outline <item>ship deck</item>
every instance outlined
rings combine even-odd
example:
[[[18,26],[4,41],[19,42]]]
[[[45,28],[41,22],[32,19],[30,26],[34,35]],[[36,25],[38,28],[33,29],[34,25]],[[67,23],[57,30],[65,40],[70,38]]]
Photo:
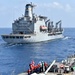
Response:
[[[47,75],[75,75],[75,71],[73,72],[60,74],[58,73],[54,73],[48,72]],[[25,73],[17,74],[20,75],[28,75],[26,72]]]

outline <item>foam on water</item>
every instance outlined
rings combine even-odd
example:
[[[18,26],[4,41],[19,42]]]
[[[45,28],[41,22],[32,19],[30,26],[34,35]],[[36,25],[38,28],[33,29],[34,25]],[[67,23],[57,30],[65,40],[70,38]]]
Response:
[[[63,38],[63,40],[67,40],[71,38],[72,37],[69,37],[67,36]]]

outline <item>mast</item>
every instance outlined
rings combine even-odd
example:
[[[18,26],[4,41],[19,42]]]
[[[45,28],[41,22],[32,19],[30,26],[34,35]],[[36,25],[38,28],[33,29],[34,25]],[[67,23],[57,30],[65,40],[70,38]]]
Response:
[[[33,8],[36,6],[32,4],[32,1],[31,3],[26,5],[25,11],[25,15],[23,16],[25,16],[27,20],[32,21],[33,17]]]

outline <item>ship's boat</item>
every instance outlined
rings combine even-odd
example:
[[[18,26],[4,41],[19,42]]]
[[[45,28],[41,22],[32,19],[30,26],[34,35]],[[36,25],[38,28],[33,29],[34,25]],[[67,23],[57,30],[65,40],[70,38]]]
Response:
[[[31,4],[26,4],[25,13],[22,17],[20,17],[13,22],[12,25],[12,32],[10,34],[2,35],[1,35],[4,41],[8,43],[29,43],[38,42],[50,40],[61,38],[63,38],[63,34],[62,36],[63,30],[61,26],[62,23],[61,20],[57,22],[56,22],[55,26],[53,23],[54,22],[49,19],[46,18],[48,17],[43,16],[39,15],[41,16],[37,16],[37,15],[33,13],[33,8],[36,6],[34,4],[30,3]]]

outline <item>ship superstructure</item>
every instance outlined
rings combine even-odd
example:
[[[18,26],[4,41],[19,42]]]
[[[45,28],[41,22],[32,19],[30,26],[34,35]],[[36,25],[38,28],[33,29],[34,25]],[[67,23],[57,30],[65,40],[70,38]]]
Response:
[[[54,39],[63,38],[62,31],[63,33],[63,29],[61,27],[61,20],[56,23],[54,27],[53,21],[50,21],[50,19],[47,19],[47,17],[39,15],[38,17],[37,15],[33,13],[33,8],[36,6],[31,3],[30,4],[26,4],[25,12],[24,16],[21,17],[15,20],[13,24],[12,22],[12,33],[10,34],[2,35],[3,40],[8,43],[27,43],[38,42],[50,40]]]

